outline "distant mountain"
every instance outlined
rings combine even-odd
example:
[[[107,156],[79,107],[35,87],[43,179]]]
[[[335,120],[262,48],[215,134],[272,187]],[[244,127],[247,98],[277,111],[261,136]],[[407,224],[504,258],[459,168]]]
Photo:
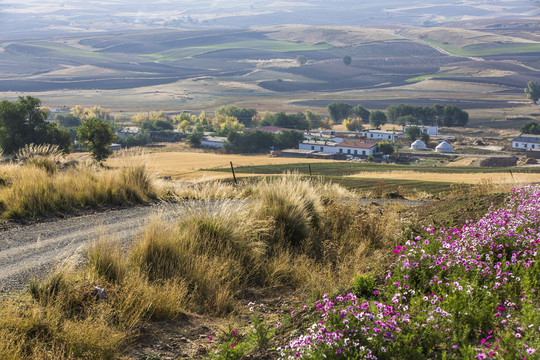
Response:
[[[421,0],[405,2],[394,0],[365,1],[349,0],[262,0],[258,1],[234,0],[219,0],[209,1],[187,0],[175,1],[169,0],[143,1],[123,0],[105,1],[69,0],[0,0],[0,41],[25,37],[49,37],[58,34],[92,32],[137,30],[159,28],[244,28],[290,24],[321,25],[379,25],[384,24],[426,26],[431,26],[458,21],[487,20],[501,18],[540,18],[539,2],[535,0],[475,0],[455,2],[447,0]]]

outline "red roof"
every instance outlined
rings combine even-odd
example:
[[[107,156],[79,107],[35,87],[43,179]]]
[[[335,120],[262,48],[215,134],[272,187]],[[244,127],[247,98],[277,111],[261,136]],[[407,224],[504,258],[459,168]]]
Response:
[[[373,142],[369,142],[353,141],[349,140],[347,141],[343,141],[336,146],[340,147],[358,148],[362,149],[369,149],[377,145],[378,144]]]

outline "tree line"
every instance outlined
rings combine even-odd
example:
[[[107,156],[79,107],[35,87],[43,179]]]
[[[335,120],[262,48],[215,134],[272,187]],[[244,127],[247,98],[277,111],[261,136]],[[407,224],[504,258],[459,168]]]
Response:
[[[370,111],[360,105],[354,106],[341,102],[333,102],[326,107],[332,121],[339,123],[343,123],[349,130],[354,130],[360,123],[367,123],[377,128],[389,122],[393,124],[408,125],[435,125],[453,127],[461,127],[466,126],[469,120],[469,114],[465,111],[454,105],[443,106],[439,104],[424,107],[406,104],[392,105],[386,108],[385,112],[378,110],[374,111]]]

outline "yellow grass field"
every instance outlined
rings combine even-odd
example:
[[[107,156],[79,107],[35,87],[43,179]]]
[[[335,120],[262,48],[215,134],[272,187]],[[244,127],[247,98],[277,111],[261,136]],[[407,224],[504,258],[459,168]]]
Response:
[[[159,176],[170,176],[174,179],[191,180],[206,180],[226,178],[231,178],[230,174],[220,172],[204,171],[200,169],[215,169],[229,168],[231,160],[234,166],[264,165],[275,164],[328,162],[330,160],[275,157],[271,157],[267,155],[253,155],[253,156],[229,154],[221,154],[194,152],[160,152],[147,154],[142,156],[138,155],[132,156],[111,158],[107,160],[107,165],[113,167],[120,167],[126,164],[145,163],[149,170],[155,172]],[[250,176],[247,173],[240,176]]]
[[[370,178],[391,179],[408,180],[431,181],[450,182],[472,184],[476,184],[482,181],[488,180],[496,184],[518,184],[540,182],[540,174],[536,173],[531,174],[515,173],[512,175],[509,173],[469,173],[455,174],[433,173],[426,173],[410,171],[395,171],[393,172],[365,172],[347,176],[349,177],[358,178]]]

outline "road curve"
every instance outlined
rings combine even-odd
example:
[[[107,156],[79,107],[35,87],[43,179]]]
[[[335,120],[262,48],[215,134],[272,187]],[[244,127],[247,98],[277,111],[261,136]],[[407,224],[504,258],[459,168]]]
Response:
[[[168,218],[174,217],[178,210],[178,205],[172,204],[161,204],[152,206],[144,206],[118,210],[114,210],[88,215],[17,227],[0,232],[0,291],[17,290],[24,289],[32,277],[42,277],[55,266],[61,266],[69,262],[77,262],[90,242],[96,239],[99,234],[111,235],[114,239],[123,242],[128,242],[137,234],[141,227],[150,217],[158,215]]]

